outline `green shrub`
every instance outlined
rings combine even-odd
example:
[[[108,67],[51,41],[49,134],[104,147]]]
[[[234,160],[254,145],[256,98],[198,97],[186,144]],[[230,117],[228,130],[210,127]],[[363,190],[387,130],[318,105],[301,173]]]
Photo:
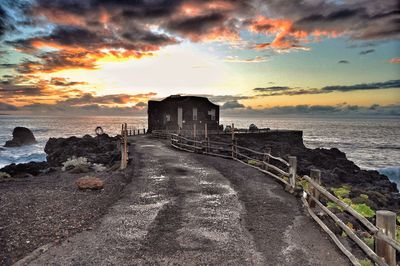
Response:
[[[360,194],[359,197],[365,200],[368,200],[369,196],[368,198],[368,195],[364,194]]]
[[[373,263],[368,259],[361,259],[363,260],[359,259],[359,263],[363,266],[373,266]]]
[[[339,198],[343,198],[348,196],[350,192],[351,187],[347,185],[344,185],[344,186],[337,188],[332,188],[332,190],[335,196]]]
[[[367,218],[370,218],[375,216],[375,211],[370,208],[369,206],[364,203],[362,204],[352,204],[351,207],[358,212],[358,213]]]
[[[365,237],[363,238],[363,242],[368,245],[371,249],[374,249],[374,239],[371,235],[371,237]]]
[[[256,160],[248,160],[247,163],[254,166],[260,166],[260,163]]]
[[[302,190],[308,191],[309,189],[309,182],[307,180],[303,179],[298,182],[298,184],[304,189]]]
[[[89,167],[90,165],[90,164],[87,159],[88,158],[82,157],[77,157],[73,156],[73,157],[67,159],[67,161],[63,163],[62,171],[66,171],[70,168],[74,168],[80,166],[85,166]]]
[[[327,203],[327,207],[330,209],[337,209],[341,211],[342,212],[343,212],[343,208],[336,204],[336,203],[330,201],[328,202]]]
[[[348,198],[342,198],[341,200],[348,205],[352,206],[350,205],[352,205],[352,200]]]
[[[0,179],[4,179],[11,178],[11,177],[8,173],[4,172],[0,172]]]

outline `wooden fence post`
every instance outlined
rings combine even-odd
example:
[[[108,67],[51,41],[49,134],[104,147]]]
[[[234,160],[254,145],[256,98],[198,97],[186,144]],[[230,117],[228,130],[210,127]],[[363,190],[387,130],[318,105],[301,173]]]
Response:
[[[271,148],[266,148],[263,156],[263,162],[269,163],[269,156],[271,153]],[[264,170],[268,170],[268,166],[264,164],[263,163],[263,168]]]
[[[196,139],[196,125],[194,122],[193,127],[193,137],[195,141]]]
[[[317,184],[321,184],[321,174],[320,170],[315,169],[311,169],[310,174],[310,178],[314,180]],[[310,193],[316,200],[319,200],[319,195],[320,195],[319,191],[310,184],[309,183]],[[313,208],[315,207],[316,203],[310,197],[309,202],[309,206]]]
[[[127,165],[128,158],[127,151],[127,136],[128,132],[127,128],[127,124],[125,123],[126,124],[122,124],[121,137],[121,162],[120,169],[125,169]]]
[[[237,157],[235,155],[235,140],[234,142],[235,138],[234,128],[234,124],[233,122],[231,128],[231,132],[232,148],[232,158],[233,158]]]
[[[289,156],[289,176],[289,182],[294,192],[295,185],[296,185],[297,167],[297,157],[295,156]]]
[[[391,238],[395,240],[396,228],[396,213],[389,211],[384,210],[380,210],[376,212],[376,226],[385,234]],[[396,253],[395,249],[384,240],[376,239],[375,242],[375,250],[377,255],[384,258],[386,262],[390,266],[396,266]]]
[[[204,129],[205,143],[206,145],[205,150],[207,154],[208,152],[208,145],[209,147],[208,140],[208,134],[207,121],[204,125]]]

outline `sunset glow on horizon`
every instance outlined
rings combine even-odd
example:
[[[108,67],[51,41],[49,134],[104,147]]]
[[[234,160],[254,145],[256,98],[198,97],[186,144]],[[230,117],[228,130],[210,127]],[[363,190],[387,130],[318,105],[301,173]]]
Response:
[[[396,0],[386,0],[377,2],[360,0],[350,2],[341,1],[316,0],[303,2],[258,0],[246,1],[219,0],[201,1],[197,0],[179,1],[76,1],[24,0],[14,1],[4,0],[0,4],[0,112],[14,114],[54,114],[68,111],[83,115],[92,111],[98,114],[144,114],[148,100],[162,98],[172,94],[204,95],[222,106],[225,111],[237,114],[269,110],[278,107],[305,106],[323,106],[349,110],[369,110],[373,113],[393,115],[400,115],[399,42],[400,33],[396,21],[398,6]]]

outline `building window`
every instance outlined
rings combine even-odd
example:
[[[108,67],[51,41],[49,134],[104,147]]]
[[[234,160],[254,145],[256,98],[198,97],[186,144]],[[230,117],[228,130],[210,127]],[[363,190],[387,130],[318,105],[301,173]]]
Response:
[[[211,120],[215,120],[216,119],[215,114],[215,109],[210,109],[212,110],[208,111],[208,115],[210,115],[211,119]]]
[[[193,121],[196,121],[197,119],[197,108],[193,108]]]

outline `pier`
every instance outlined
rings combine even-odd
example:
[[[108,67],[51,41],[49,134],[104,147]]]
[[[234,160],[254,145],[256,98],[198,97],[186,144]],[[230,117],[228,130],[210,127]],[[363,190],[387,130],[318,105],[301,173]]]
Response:
[[[124,195],[101,220],[99,226],[93,230],[78,234],[59,246],[53,247],[30,263],[36,265],[56,263],[63,265],[70,265],[78,262],[85,265],[141,265],[145,264],[180,265],[218,264],[251,265],[349,265],[347,261],[309,218],[303,212],[297,199],[284,191],[279,184],[254,168],[238,166],[236,161],[180,151],[172,148],[168,142],[155,140],[142,135],[131,138],[129,147],[130,161],[126,169],[127,173],[135,177],[125,190]]]
[[[294,142],[303,134],[299,131],[240,132],[235,130],[218,134],[194,134],[194,138],[171,132],[156,132],[141,135],[128,133],[128,126],[123,124],[120,137],[121,170],[133,180],[125,189],[121,198],[98,223],[95,229],[74,235],[60,245],[46,246],[18,265],[36,265],[51,264],[72,265],[78,263],[86,265],[197,265],[201,264],[266,265],[361,265],[360,260],[351,252],[326,223],[331,218],[365,254],[378,265],[394,265],[395,254],[399,247],[393,236],[393,216],[391,212],[378,212],[376,226],[367,220],[349,205],[333,195],[320,184],[321,172],[316,169],[311,171],[310,176],[297,174],[297,158],[289,155],[275,156],[272,150],[259,151],[245,146],[237,141],[249,134],[255,139],[262,137],[278,138],[291,136]],[[339,218],[326,207],[326,199],[335,203],[365,226],[365,231],[376,239],[376,248],[369,247],[352,230],[349,224]]]

